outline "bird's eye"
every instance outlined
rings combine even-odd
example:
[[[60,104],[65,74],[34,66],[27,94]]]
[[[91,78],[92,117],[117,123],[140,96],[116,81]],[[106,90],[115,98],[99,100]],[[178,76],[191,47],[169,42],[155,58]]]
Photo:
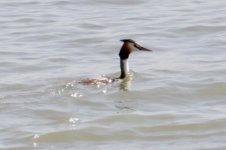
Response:
[[[134,44],[134,48],[135,47],[139,49],[141,47],[139,46],[140,45]]]

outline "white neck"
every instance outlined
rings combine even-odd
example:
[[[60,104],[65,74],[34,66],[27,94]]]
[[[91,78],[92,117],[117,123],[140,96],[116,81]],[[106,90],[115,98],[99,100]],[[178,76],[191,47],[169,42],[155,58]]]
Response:
[[[121,74],[120,78],[122,79],[126,77],[127,76],[129,72],[129,68],[128,59],[120,59],[120,62]]]

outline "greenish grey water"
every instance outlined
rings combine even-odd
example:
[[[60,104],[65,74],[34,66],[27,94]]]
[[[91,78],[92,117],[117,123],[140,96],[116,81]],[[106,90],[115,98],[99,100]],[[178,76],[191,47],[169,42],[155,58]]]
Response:
[[[119,1],[97,0],[74,1],[70,0],[44,0],[36,1],[32,0],[10,1],[2,0],[0,4],[1,11],[0,20],[1,36],[0,57],[0,149],[8,150],[23,149],[133,149],[172,149],[176,150],[225,149],[226,131],[226,79],[225,75],[226,57],[226,24],[225,11],[226,2],[222,0],[214,1],[207,0],[163,1],[149,0],[135,1],[123,0]],[[99,78],[103,75],[110,76],[119,76],[119,63],[118,54],[121,44],[119,40],[124,38],[130,38],[138,41],[148,48],[153,49],[153,53],[133,53],[130,58],[131,74],[130,80],[107,85],[92,85],[88,86],[77,84],[76,81],[88,78]]]

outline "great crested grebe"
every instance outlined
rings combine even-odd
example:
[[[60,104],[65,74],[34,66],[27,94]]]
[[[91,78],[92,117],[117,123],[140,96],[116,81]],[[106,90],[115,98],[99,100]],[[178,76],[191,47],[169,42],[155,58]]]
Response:
[[[152,51],[152,50],[142,47],[142,46],[133,40],[131,39],[122,39],[123,45],[122,46],[119,53],[120,60],[120,64],[121,74],[118,78],[114,78],[112,79],[108,77],[104,77],[100,79],[85,79],[78,82],[78,83],[88,85],[95,85],[106,84],[111,83],[119,79],[125,79],[128,75],[129,71],[129,67],[128,60],[130,53],[137,50],[142,51]]]
[[[119,78],[122,79],[123,79],[128,75],[129,69],[128,60],[130,53],[136,50],[145,51],[153,51],[149,49],[143,47],[133,40],[129,39],[124,39],[120,41],[124,42],[121,48],[119,53],[120,61],[121,74]]]

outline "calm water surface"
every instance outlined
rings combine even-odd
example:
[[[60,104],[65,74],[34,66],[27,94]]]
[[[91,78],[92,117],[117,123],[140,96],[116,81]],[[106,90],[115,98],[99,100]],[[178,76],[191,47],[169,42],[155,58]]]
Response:
[[[137,150],[141,149],[168,150],[195,150],[226,149],[226,32],[226,1],[222,0],[213,1],[209,0],[170,0],[166,1],[160,0],[70,0],[0,0],[0,26],[1,30],[0,39],[0,149],[9,150],[52,149],[56,150],[93,149],[103,150],[126,149]],[[130,58],[131,74],[129,79],[118,83],[107,85],[80,85],[75,82],[87,78],[99,78],[103,75],[108,76],[119,76],[119,65],[118,52],[121,44],[119,40],[124,38],[131,38],[140,42],[148,48],[153,49],[153,53],[133,53]]]

